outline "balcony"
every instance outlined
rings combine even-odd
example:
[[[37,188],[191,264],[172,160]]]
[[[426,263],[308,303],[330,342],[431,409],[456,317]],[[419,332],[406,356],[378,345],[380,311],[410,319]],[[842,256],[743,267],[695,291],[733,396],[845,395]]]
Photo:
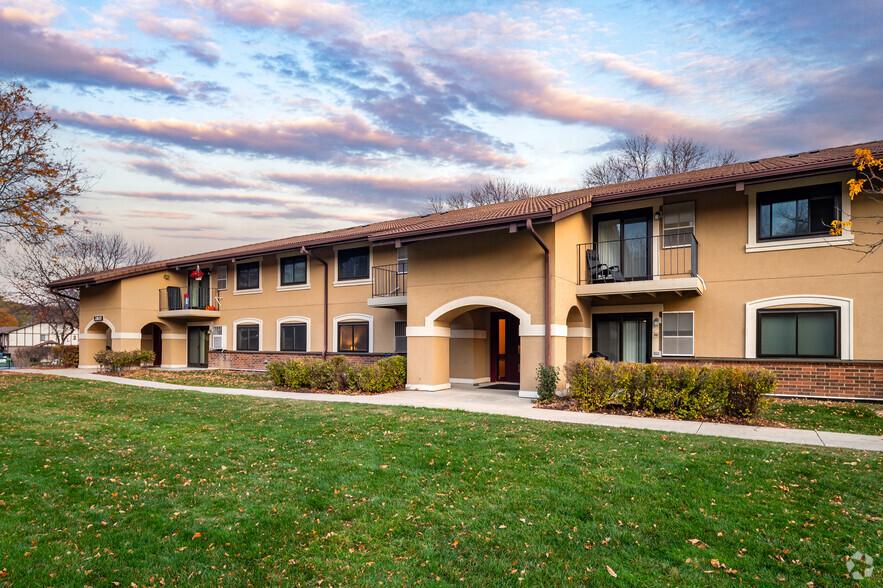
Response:
[[[215,288],[201,287],[201,285],[193,288],[183,288],[175,286],[171,286],[159,290],[158,318],[208,318],[212,319],[220,317],[219,299]]]
[[[698,242],[692,233],[677,233],[581,244],[578,245],[578,279],[576,291],[578,296],[606,299],[615,296],[627,298],[642,294],[655,297],[661,294],[690,295],[701,295],[705,290],[705,285],[698,273]]]
[[[372,297],[367,301],[369,307],[392,308],[407,306],[407,261],[401,261],[397,263],[372,267]]]

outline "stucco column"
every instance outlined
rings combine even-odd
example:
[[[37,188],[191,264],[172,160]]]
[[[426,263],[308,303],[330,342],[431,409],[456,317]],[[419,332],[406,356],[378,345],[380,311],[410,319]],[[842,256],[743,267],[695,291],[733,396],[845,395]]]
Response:
[[[544,338],[542,334],[530,335],[522,334],[520,338],[520,370],[521,378],[519,395],[525,397],[536,397],[537,384],[536,373],[538,366],[544,363]],[[558,385],[558,389],[563,389],[565,384],[564,379],[563,367],[567,360],[567,354],[568,344],[567,337],[556,335],[554,331],[551,340],[551,360],[553,365],[559,368],[561,376]]]
[[[106,337],[104,333],[99,334],[91,333],[87,334],[81,333],[79,336],[79,367],[88,368],[97,368],[98,364],[93,357],[97,352],[106,349]]]
[[[450,373],[449,369],[450,339],[449,335],[442,332],[438,334],[429,336],[416,336],[409,333],[407,341],[408,355],[408,361],[407,388],[411,390],[423,390],[430,391],[450,388]]]
[[[186,333],[162,333],[162,350],[161,367],[168,368],[182,368],[187,366],[186,347]]]

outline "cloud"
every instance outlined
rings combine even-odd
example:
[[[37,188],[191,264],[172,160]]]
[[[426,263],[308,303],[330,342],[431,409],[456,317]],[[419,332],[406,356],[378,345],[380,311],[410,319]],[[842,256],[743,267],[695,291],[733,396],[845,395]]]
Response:
[[[161,218],[186,220],[194,217],[195,215],[190,213],[173,211],[139,210],[129,210],[126,214],[126,216],[137,218]]]
[[[313,35],[351,33],[361,31],[363,27],[361,17],[346,4],[326,2],[322,0],[311,0],[307,2],[292,2],[285,0],[200,0],[201,5],[212,10],[218,18],[228,23],[253,28],[276,28],[305,35]]]
[[[118,152],[157,159],[163,158],[168,154],[165,152],[152,146],[126,142],[100,141],[93,144],[109,151]]]
[[[290,199],[276,196],[253,194],[207,193],[186,193],[162,191],[136,191],[114,190],[92,190],[92,194],[116,196],[141,200],[155,201],[186,202],[196,205],[222,202],[257,205],[274,205],[291,203]]]
[[[201,173],[184,173],[165,163],[148,160],[137,160],[128,162],[129,167],[136,171],[185,185],[200,186],[216,188],[240,188],[255,187],[256,183],[239,180],[223,174]]]
[[[633,60],[624,56],[612,53],[593,52],[586,55],[587,61],[599,64],[603,70],[620,74],[627,79],[633,82],[641,88],[647,90],[663,92],[669,94],[681,94],[681,86],[675,78],[655,70],[637,65]]]
[[[0,37],[3,41],[0,45],[0,71],[11,75],[84,85],[155,91],[171,95],[181,94],[182,90],[171,76],[151,70],[137,63],[135,59],[117,51],[104,51],[82,43],[68,36],[46,29],[41,30],[15,21],[0,20]]]
[[[3,6],[0,6],[0,21],[8,23],[22,24],[33,26],[48,26],[55,17],[61,14],[64,10],[51,0],[5,0]]]
[[[212,66],[216,65],[220,58],[220,49],[216,44],[208,40],[208,30],[192,16],[188,18],[180,18],[160,17],[148,12],[141,12],[138,17],[135,24],[143,32],[154,37],[170,39],[181,42],[177,47],[195,59],[207,65]]]
[[[352,155],[404,154],[430,159],[437,159],[496,166],[522,165],[521,160],[500,153],[488,146],[473,141],[463,144],[448,140],[429,137],[410,139],[376,127],[357,114],[330,114],[322,118],[317,117],[276,120],[259,123],[220,120],[204,122],[169,119],[152,120],[63,110],[46,109],[58,122],[116,136],[145,137],[204,151],[228,151],[281,156],[316,162],[349,163]]]

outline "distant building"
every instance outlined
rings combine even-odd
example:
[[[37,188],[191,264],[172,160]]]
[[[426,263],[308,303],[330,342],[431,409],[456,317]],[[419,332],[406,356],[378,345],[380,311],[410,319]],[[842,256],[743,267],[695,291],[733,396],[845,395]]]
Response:
[[[0,328],[0,352],[9,353],[18,347],[28,347],[58,345],[59,333],[66,331],[62,327],[46,323],[37,323],[20,327],[6,327]],[[61,343],[65,345],[79,345],[79,334],[68,327]]]

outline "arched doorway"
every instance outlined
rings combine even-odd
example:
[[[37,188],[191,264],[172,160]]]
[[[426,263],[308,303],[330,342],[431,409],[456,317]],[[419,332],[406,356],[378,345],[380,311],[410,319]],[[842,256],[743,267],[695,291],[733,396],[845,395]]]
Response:
[[[98,321],[93,320],[88,323],[79,337],[80,367],[97,368],[98,365],[94,357],[97,352],[103,350],[112,348],[114,328],[112,324],[106,320]]]
[[[163,349],[162,338],[163,331],[159,325],[154,323],[150,323],[141,328],[141,349],[146,350],[153,351],[155,355],[155,359],[153,363],[154,368],[162,365],[162,353]]]

